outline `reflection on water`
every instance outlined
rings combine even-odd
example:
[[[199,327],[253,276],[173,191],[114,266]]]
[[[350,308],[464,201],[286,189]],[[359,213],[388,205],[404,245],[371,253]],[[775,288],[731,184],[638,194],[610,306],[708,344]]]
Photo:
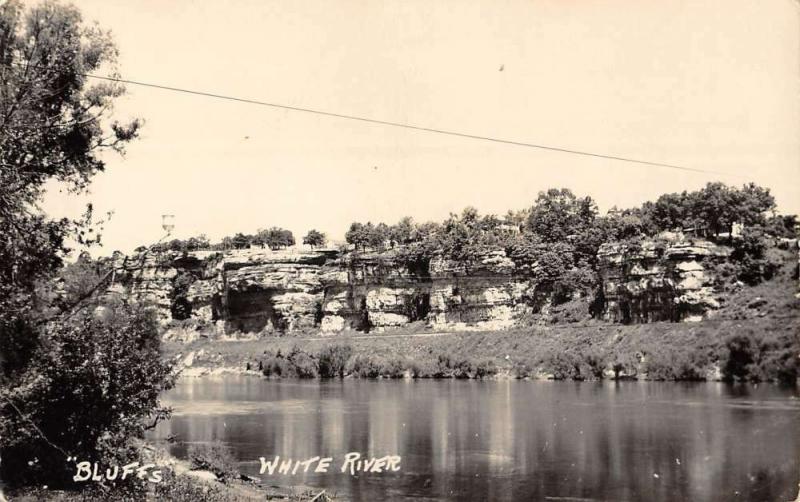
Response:
[[[348,495],[353,500],[441,499],[446,500],[553,500],[672,501],[791,500],[796,496],[800,467],[800,405],[796,391],[769,386],[732,386],[716,383],[690,384],[629,382],[578,383],[572,382],[482,381],[267,381],[245,376],[182,380],[164,399],[176,409],[171,421],[160,424],[153,437],[177,436],[180,442],[170,447],[176,456],[185,456],[187,444],[219,440],[231,446],[243,472],[258,476],[259,456],[303,459],[326,455],[335,459],[328,473],[262,476],[263,481],[279,485],[302,484]],[[403,457],[400,473],[341,474],[338,468],[345,453],[352,451],[375,457],[393,454]]]

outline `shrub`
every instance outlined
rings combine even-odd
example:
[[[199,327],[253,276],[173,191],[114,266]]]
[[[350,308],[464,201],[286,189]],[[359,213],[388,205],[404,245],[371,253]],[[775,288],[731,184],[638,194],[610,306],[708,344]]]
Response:
[[[397,358],[383,359],[379,365],[380,368],[379,372],[381,377],[388,378],[403,378],[405,374],[405,364],[401,359]]]
[[[635,377],[638,373],[639,359],[630,346],[623,349],[616,347],[608,357],[608,362],[611,369],[614,373],[614,379],[629,378]]]
[[[481,378],[493,376],[497,374],[498,370],[496,365],[493,360],[487,359],[481,359],[475,367],[475,378]]]
[[[357,355],[350,361],[349,370],[348,372],[352,375],[361,378],[377,378],[380,374],[380,368],[375,359],[364,355]]]
[[[608,362],[608,357],[605,352],[598,348],[594,347],[589,347],[579,352],[579,357],[583,360],[582,370],[585,368],[588,373],[586,376],[590,378],[598,379],[602,379]]]
[[[73,486],[72,476],[74,471],[66,460],[67,453],[83,460],[112,464],[125,464],[138,459],[139,453],[134,442],[158,421],[169,416],[169,410],[159,406],[159,394],[172,386],[174,380],[170,365],[161,360],[157,323],[153,312],[143,306],[121,303],[107,304],[92,312],[81,311],[72,317],[51,322],[45,329],[43,344],[13,388],[0,390],[0,452],[2,459],[0,474],[7,485],[47,484],[52,487]]]
[[[306,352],[300,351],[295,354],[290,354],[288,359],[290,364],[290,370],[297,378],[316,378],[318,375],[318,364],[315,358]]]
[[[558,380],[570,379],[577,380],[586,380],[588,371],[585,367],[581,358],[573,352],[569,351],[550,351],[541,356],[540,364],[543,370],[551,374],[553,379]]]
[[[800,341],[797,334],[790,332],[766,335],[751,330],[729,336],[724,342],[720,363],[722,370],[723,378],[730,381],[736,380],[745,381],[773,381],[793,383],[798,379],[798,355],[800,351]]]
[[[432,378],[436,370],[436,365],[432,362],[428,360],[421,361],[411,361],[408,366],[409,371],[412,378]]]
[[[330,378],[338,376],[343,377],[349,360],[353,351],[351,345],[341,344],[325,346],[318,354],[319,376],[323,378]]]
[[[263,374],[268,377],[273,376],[287,378],[293,377],[298,378],[316,378],[318,375],[318,362],[313,356],[295,346],[285,358],[279,351],[274,355],[268,354],[265,360],[259,362]]]
[[[404,361],[398,358],[385,358],[377,356],[359,355],[351,360],[349,371],[352,375],[361,378],[402,378],[405,374],[405,366]]]
[[[215,474],[220,480],[224,481],[236,478],[239,476],[235,461],[228,447],[218,441],[211,443],[194,444],[189,447],[187,455],[193,469],[200,470],[206,470]]]
[[[696,381],[705,380],[710,362],[704,353],[696,347],[686,346],[661,347],[647,353],[644,362],[644,370],[649,380],[679,380]]]
[[[262,373],[267,377],[275,376],[276,377],[287,377],[291,376],[289,368],[289,363],[286,359],[279,355],[275,356],[271,356],[258,364],[262,367]]]
[[[780,264],[771,254],[767,252],[768,248],[763,229],[756,227],[746,227],[742,233],[741,238],[734,241],[731,258],[738,267],[737,274],[740,280],[753,286],[765,279],[770,279],[778,269]]]
[[[512,369],[512,374],[518,379],[522,379],[530,377],[534,372],[531,366],[526,362],[515,362]]]

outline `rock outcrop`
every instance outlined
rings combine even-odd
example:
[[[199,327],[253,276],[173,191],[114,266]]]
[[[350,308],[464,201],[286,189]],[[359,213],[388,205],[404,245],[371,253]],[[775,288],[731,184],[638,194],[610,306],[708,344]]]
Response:
[[[667,238],[633,243],[609,243],[602,245],[598,253],[599,268],[605,302],[604,316],[606,320],[625,323],[645,323],[659,321],[695,321],[701,319],[720,307],[718,292],[715,288],[716,280],[714,265],[727,259],[730,250],[703,240],[677,240]]]
[[[452,261],[443,256],[412,260],[395,250],[376,253],[341,253],[335,250],[285,251],[251,249],[226,251],[168,252],[116,258],[117,288],[122,283],[130,295],[153,301],[163,321],[191,318],[216,325],[220,333],[243,333],[282,332],[312,329],[334,332],[346,329],[381,331],[419,321],[434,329],[500,329],[510,327],[528,315],[539,313],[548,303],[548,296],[528,274],[521,273],[502,250],[490,250],[468,263]],[[705,241],[647,241],[637,244],[616,243],[603,245],[598,256],[607,320],[617,322],[641,322],[690,320],[699,318],[718,307],[712,274],[706,266],[726,257],[726,250]]]

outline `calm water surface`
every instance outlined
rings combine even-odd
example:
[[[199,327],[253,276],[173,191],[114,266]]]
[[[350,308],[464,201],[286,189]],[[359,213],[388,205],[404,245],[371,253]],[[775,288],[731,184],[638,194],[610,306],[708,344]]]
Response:
[[[335,457],[327,474],[262,475],[263,482],[284,486],[301,484],[343,494],[356,501],[403,500],[507,500],[712,501],[795,500],[800,472],[800,403],[797,390],[768,385],[734,386],[718,383],[687,384],[643,382],[597,383],[523,381],[342,380],[328,381],[271,381],[235,376],[181,380],[164,398],[175,410],[172,420],[159,425],[152,439],[176,435],[179,441],[170,447],[173,454],[184,458],[189,444],[220,440],[231,447],[242,471],[258,477],[259,457],[279,456],[303,460],[316,456]],[[338,468],[345,454],[354,450],[369,456],[401,455],[401,471],[392,473],[342,474]]]

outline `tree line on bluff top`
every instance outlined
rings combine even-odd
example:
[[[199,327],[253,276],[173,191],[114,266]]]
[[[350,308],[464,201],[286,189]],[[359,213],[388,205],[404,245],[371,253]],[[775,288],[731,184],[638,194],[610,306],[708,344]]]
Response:
[[[480,215],[475,208],[469,207],[441,222],[415,223],[411,217],[403,217],[397,224],[352,222],[345,235],[348,250],[355,253],[393,251],[393,256],[421,271],[436,254],[465,264],[467,270],[490,250],[502,250],[515,263],[517,274],[530,276],[553,294],[553,300],[558,303],[596,291],[599,284],[597,253],[602,243],[624,241],[632,244],[644,238],[653,238],[666,231],[685,232],[732,246],[733,269],[726,272],[728,276],[753,284],[771,275],[778,265],[767,256],[768,243],[764,237],[792,237],[796,235],[797,216],[776,215],[774,198],[767,189],[751,183],[738,188],[719,182],[713,182],[698,190],[664,194],[656,200],[631,209],[612,209],[604,216],[599,215],[596,203],[590,196],[578,197],[570,189],[551,189],[540,193],[530,208],[519,211],[510,211],[503,216]],[[239,249],[255,246],[277,249],[293,245],[295,239],[288,230],[274,227],[251,236],[239,233],[212,246],[204,236],[183,241],[177,239],[163,245],[161,249],[183,250],[206,249]],[[325,235],[311,229],[302,242],[315,247],[325,244]],[[741,235],[735,236],[734,227],[742,224]]]
[[[614,208],[603,217],[598,214],[597,205],[590,196],[578,197],[568,189],[551,189],[540,193],[531,208],[520,211],[510,211],[502,217],[491,215],[481,216],[475,208],[467,207],[460,215],[452,214],[443,222],[416,224],[408,217],[393,225],[354,222],[346,233],[346,240],[357,251],[394,249],[399,257],[411,263],[424,262],[437,254],[470,265],[491,250],[502,250],[515,264],[518,273],[531,276],[552,292],[554,301],[559,303],[577,295],[589,294],[599,286],[597,253],[602,243],[624,241],[634,244],[644,238],[653,238],[666,231],[683,231],[732,246],[734,267],[728,274],[749,283],[755,283],[770,276],[779,265],[766,256],[769,245],[765,237],[796,237],[796,215],[784,216],[775,214],[775,201],[769,190],[751,183],[739,188],[713,181],[698,191],[665,194],[639,207],[621,210]],[[740,236],[734,237],[735,224],[744,226]]]
[[[566,188],[541,191],[532,207],[519,211],[509,210],[504,216],[480,215],[474,207],[466,207],[460,215],[452,214],[443,222],[415,223],[411,217],[403,217],[397,224],[352,222],[345,235],[346,242],[355,251],[382,251],[400,246],[415,245],[429,255],[440,252],[453,259],[467,260],[491,248],[510,250],[516,246],[518,255],[523,242],[556,244],[555,249],[560,251],[558,244],[571,244],[580,251],[595,251],[599,243],[654,236],[663,231],[688,231],[695,235],[715,239],[723,235],[730,241],[737,223],[749,228],[757,227],[769,234],[780,237],[794,237],[797,215],[774,215],[775,201],[769,190],[751,183],[738,188],[714,181],[698,191],[664,194],[654,202],[647,201],[640,207],[625,209],[612,208],[606,216],[600,216],[595,202],[590,196],[579,197]],[[253,247],[268,247],[275,250],[296,245],[295,238],[291,231],[278,227],[272,227],[253,234],[236,233],[212,244],[205,235],[182,240],[177,238],[150,249],[182,251],[242,249]],[[312,228],[303,239],[303,243],[312,247],[324,246],[327,241],[325,234]],[[147,247],[141,246],[136,251],[145,251]]]
[[[277,250],[293,246],[297,243],[293,234],[290,230],[277,227],[259,230],[254,234],[237,233],[232,236],[226,236],[220,242],[212,244],[205,234],[185,239],[173,239],[163,243],[159,243],[149,247],[145,246],[136,247],[135,252],[140,253],[148,250],[161,252],[166,251],[177,251],[181,252],[203,250],[220,250],[243,249],[255,247],[263,248],[267,247],[272,250]],[[322,247],[327,241],[325,234],[313,228],[303,238],[302,243],[313,248]]]

